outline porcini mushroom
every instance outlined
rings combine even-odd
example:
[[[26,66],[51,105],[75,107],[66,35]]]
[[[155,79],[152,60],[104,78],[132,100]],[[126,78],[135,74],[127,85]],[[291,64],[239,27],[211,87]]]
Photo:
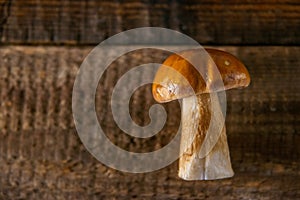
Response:
[[[232,169],[227,141],[225,125],[222,124],[222,127],[215,142],[209,151],[206,155],[200,155],[200,151],[204,144],[213,111],[211,107],[211,101],[216,101],[212,96],[223,90],[247,87],[250,82],[250,77],[245,65],[234,56],[224,51],[212,49],[205,49],[209,56],[205,58],[204,62],[196,62],[198,66],[193,65],[184,58],[204,59],[195,55],[202,50],[186,50],[170,56],[164,61],[162,66],[157,71],[153,83],[152,89],[153,97],[160,103],[171,101],[177,99],[182,99],[182,130],[180,149],[184,150],[179,159],[179,177],[186,180],[211,180],[232,177],[234,173]],[[218,81],[212,70],[212,61],[215,65],[215,68],[219,71],[219,75],[222,82],[222,87],[218,86],[214,87]],[[182,76],[188,84],[184,83]],[[188,88],[193,88],[193,92]],[[221,118],[216,120],[222,120]]]

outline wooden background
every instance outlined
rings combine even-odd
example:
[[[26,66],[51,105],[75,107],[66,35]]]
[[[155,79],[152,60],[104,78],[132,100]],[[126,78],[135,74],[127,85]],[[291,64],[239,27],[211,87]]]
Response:
[[[64,1],[52,0],[0,0],[0,132],[0,199],[205,199],[300,199],[300,193],[300,58],[300,3],[295,0],[247,0],[243,1],[231,0],[224,2],[219,0],[203,1],[187,0],[139,1],[135,0],[125,1],[68,0]],[[83,60],[95,45],[112,35],[128,29],[144,26],[160,26],[180,31],[197,40],[200,44],[228,51],[240,58],[247,66],[252,77],[252,82],[249,88],[242,90],[232,90],[227,93],[228,108],[226,121],[232,162],[235,173],[234,178],[215,181],[198,181],[186,182],[177,177],[177,162],[161,170],[145,174],[132,174],[120,172],[104,166],[90,155],[80,142],[74,126],[71,107],[72,89],[76,74]],[[110,139],[119,146],[129,151],[149,151],[161,148],[170,141],[173,132],[177,130],[180,117],[180,110],[177,103],[173,102],[165,105],[169,117],[167,125],[159,134],[149,140],[143,140],[129,137],[118,129],[112,119],[108,104],[113,85],[122,74],[134,66],[152,61],[161,62],[168,54],[151,50],[135,52],[114,62],[99,83],[99,91],[96,100],[99,120]],[[147,110],[154,102],[150,92],[150,86],[146,86],[135,92],[130,105],[133,119],[141,126],[149,121]]]

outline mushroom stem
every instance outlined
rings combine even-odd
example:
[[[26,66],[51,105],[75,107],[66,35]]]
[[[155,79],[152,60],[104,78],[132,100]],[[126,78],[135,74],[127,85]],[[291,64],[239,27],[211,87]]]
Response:
[[[200,94],[200,95],[184,98],[182,104],[182,122],[181,151],[184,151],[179,160],[179,177],[186,180],[208,180],[232,177],[234,173],[232,169],[227,141],[225,124],[220,135],[215,145],[209,153],[203,158],[200,157],[200,150],[208,130],[212,114],[211,107],[211,101],[210,94]]]

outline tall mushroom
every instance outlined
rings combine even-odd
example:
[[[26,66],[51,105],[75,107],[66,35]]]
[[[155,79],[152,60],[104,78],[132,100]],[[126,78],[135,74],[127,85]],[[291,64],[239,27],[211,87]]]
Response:
[[[189,50],[174,54],[168,57],[157,71],[153,82],[152,91],[155,100],[161,103],[171,101],[177,99],[182,99],[182,130],[180,150],[185,150],[179,159],[179,177],[186,180],[211,180],[232,177],[234,173],[231,166],[229,151],[227,141],[225,125],[221,128],[214,144],[212,140],[212,146],[205,156],[201,155],[201,147],[205,146],[204,141],[209,142],[209,140],[205,140],[208,130],[213,111],[212,108],[212,101],[217,101],[212,97],[222,90],[247,87],[250,82],[250,77],[246,68],[235,56],[223,51],[212,49],[205,49],[209,56],[205,57],[206,61],[196,62],[198,66],[193,65],[184,58],[188,57],[194,59],[204,59],[198,56],[199,50]],[[217,79],[212,71],[213,70],[212,63],[215,63],[216,68],[219,72],[221,78]],[[220,88],[217,83],[220,80],[224,82]],[[188,84],[184,83],[182,76]],[[221,116],[219,120],[224,122]],[[189,88],[192,88],[192,92]]]

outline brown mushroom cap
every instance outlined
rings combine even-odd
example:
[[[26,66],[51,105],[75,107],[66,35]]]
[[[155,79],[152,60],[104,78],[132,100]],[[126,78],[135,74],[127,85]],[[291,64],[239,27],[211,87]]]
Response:
[[[180,52],[177,54],[173,54],[167,58],[157,72],[153,81],[152,92],[156,101],[161,102],[165,102],[190,96],[196,94],[215,92],[235,88],[247,87],[250,83],[250,76],[244,64],[234,56],[224,51],[212,49],[205,49],[209,56],[199,56],[200,54],[205,55],[203,52],[199,54],[200,49],[195,50],[189,50]],[[219,70],[219,80],[217,77],[211,70],[216,69]],[[201,60],[201,59],[206,61],[194,62],[195,67],[188,61],[193,60]],[[223,84],[219,84],[220,81],[223,81]],[[205,78],[201,75],[207,76]],[[216,67],[212,64],[215,63]]]

